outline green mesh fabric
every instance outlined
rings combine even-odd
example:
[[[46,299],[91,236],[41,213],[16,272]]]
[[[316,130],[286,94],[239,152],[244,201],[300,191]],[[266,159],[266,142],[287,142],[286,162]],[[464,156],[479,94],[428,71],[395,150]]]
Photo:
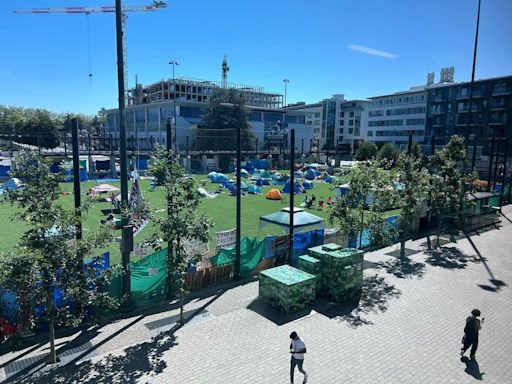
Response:
[[[261,261],[265,253],[264,240],[252,239],[245,237],[241,241],[241,246],[240,250],[241,256],[240,271],[241,277],[249,277],[252,271]],[[234,249],[220,249],[218,253],[210,259],[212,264],[217,266],[229,264],[235,261],[236,250]]]

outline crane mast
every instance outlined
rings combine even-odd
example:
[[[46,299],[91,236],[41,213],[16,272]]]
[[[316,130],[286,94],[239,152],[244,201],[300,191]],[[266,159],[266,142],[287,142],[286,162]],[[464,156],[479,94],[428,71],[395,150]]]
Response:
[[[126,97],[126,103],[128,100],[128,77],[127,54],[127,35],[126,30],[127,12],[138,12],[155,11],[167,7],[166,1],[154,1],[149,5],[123,5],[122,10],[122,40],[124,64],[124,81]],[[96,13],[116,13],[116,6],[99,6],[97,7],[66,7],[44,8],[40,8],[18,9],[14,10],[14,14],[81,14],[90,15]]]

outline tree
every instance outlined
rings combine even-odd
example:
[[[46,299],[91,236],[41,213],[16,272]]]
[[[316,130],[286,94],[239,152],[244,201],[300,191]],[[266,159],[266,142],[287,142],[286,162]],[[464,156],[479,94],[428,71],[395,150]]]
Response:
[[[198,212],[200,201],[193,178],[184,177],[184,170],[179,164],[176,156],[170,152],[164,187],[166,192],[169,217],[156,219],[158,230],[149,241],[158,249],[160,245],[160,240],[167,243],[168,249],[167,267],[168,271],[168,294],[172,292],[175,286],[180,298],[185,294],[184,276],[189,258],[196,255],[189,255],[187,251],[186,242],[195,240],[207,243],[209,236],[208,231],[213,225],[212,221],[206,214]]]
[[[377,159],[382,167],[389,168],[395,165],[398,158],[399,152],[395,145],[391,143],[385,143],[380,149],[377,155]]]
[[[355,157],[358,161],[370,160],[376,157],[377,153],[378,153],[378,149],[375,143],[373,142],[360,142]]]
[[[348,180],[349,188],[348,193],[339,198],[330,213],[329,221],[339,227],[342,233],[351,239],[362,233],[364,229],[368,228],[370,242],[375,246],[382,246],[391,244],[393,239],[396,235],[396,230],[386,219],[385,212],[396,205],[397,193],[393,185],[393,176],[391,172],[379,168],[375,165],[368,165],[360,164],[351,170]]]
[[[466,169],[467,158],[464,141],[463,137],[455,135],[451,137],[447,145],[442,149],[437,151],[430,158],[430,165],[433,171],[431,191],[431,214],[438,218],[437,242],[439,246],[439,237],[442,230],[442,223],[445,218],[460,218],[460,215],[465,205],[468,201],[468,197],[466,191],[466,185],[472,185],[475,178],[474,174],[467,174]]]
[[[254,136],[248,123],[248,114],[242,94],[235,89],[225,89],[219,88],[214,90],[209,102],[209,107],[206,114],[203,118],[200,125],[195,128],[193,133],[194,139],[194,148],[204,150],[218,150],[235,149],[235,144],[236,130],[241,129],[242,150],[250,150],[254,149]]]
[[[413,141],[411,144],[411,148],[410,155],[411,155],[418,159],[422,159],[423,157],[423,151],[421,147],[417,142]],[[407,149],[406,150],[407,152]]]
[[[77,325],[91,316],[90,320],[94,322],[107,310],[117,306],[116,301],[110,297],[106,291],[111,271],[101,271],[93,267],[100,261],[92,255],[112,238],[109,227],[103,227],[97,232],[84,232],[84,238],[76,240],[76,232],[83,219],[78,211],[64,209],[59,203],[60,189],[59,182],[63,180],[63,175],[50,172],[48,163],[36,152],[27,152],[20,155],[17,159],[18,168],[12,172],[12,176],[22,179],[28,187],[24,189],[7,191],[7,200],[19,207],[20,211],[16,218],[27,223],[29,228],[23,235],[16,250],[7,254],[2,254],[0,264],[0,286],[10,289],[18,296],[18,308],[22,315],[23,325],[30,327],[34,320],[36,307],[42,319],[48,322],[50,334],[50,362],[54,364],[57,360],[55,348],[55,335],[54,330],[56,325]],[[61,296],[59,305],[53,296],[59,291]],[[84,264],[85,259],[91,259],[91,263]],[[86,213],[85,208],[80,213]]]
[[[427,170],[422,167],[422,159],[402,152],[398,155],[396,170],[398,173],[398,180],[403,188],[399,196],[397,208],[401,209],[398,219],[398,229],[401,243],[400,254],[401,259],[405,256],[405,242],[409,235],[414,232],[417,225],[421,207],[426,203],[428,193],[430,176]]]
[[[155,177],[155,181],[156,185],[160,186],[165,184],[166,179],[167,175],[168,162],[167,153],[163,147],[157,146],[157,147],[153,155],[150,159],[148,169],[151,175]]]

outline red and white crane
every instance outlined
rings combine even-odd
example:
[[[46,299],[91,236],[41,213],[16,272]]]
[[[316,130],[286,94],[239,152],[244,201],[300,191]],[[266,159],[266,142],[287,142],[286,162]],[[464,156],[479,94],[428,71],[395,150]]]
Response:
[[[116,13],[116,6],[98,6],[96,7],[67,7],[45,8],[40,8],[18,9],[14,10],[14,13],[19,14],[80,14],[89,15],[95,13]],[[126,27],[127,12],[136,12],[155,11],[167,7],[166,1],[154,1],[149,5],[123,5],[122,7],[123,17],[122,15],[123,44],[124,72],[125,92],[128,93],[128,81],[127,50]],[[90,78],[93,74],[89,74]]]

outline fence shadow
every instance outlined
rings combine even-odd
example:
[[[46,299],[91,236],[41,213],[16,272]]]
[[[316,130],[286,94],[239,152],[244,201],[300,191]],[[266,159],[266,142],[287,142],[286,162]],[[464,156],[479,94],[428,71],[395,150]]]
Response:
[[[427,251],[426,252],[428,256],[426,257],[425,262],[433,266],[449,269],[464,269],[470,263],[478,263],[486,259],[473,255],[468,255],[464,253],[455,247],[438,247]]]
[[[401,291],[386,282],[384,278],[376,274],[376,275],[363,278],[362,293],[358,300],[339,303],[335,303],[325,298],[317,298],[314,304],[302,310],[287,315],[282,313],[270,306],[260,299],[256,299],[249,304],[247,308],[257,313],[277,325],[283,325],[318,313],[341,322],[345,322],[351,327],[356,328],[360,326],[374,324],[366,317],[369,315],[384,312],[388,309],[388,300],[401,296]]]

